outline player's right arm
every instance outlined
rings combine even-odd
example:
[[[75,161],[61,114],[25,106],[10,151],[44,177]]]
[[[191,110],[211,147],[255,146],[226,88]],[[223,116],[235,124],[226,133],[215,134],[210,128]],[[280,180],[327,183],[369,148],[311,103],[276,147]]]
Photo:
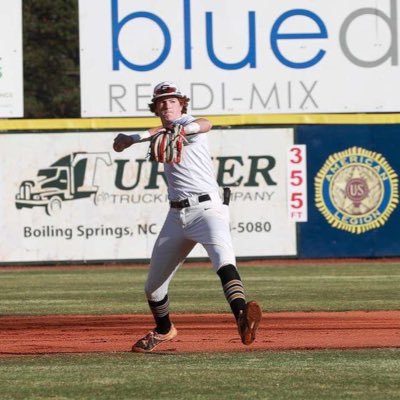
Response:
[[[117,152],[121,152],[132,145],[140,142],[149,138],[163,129],[161,125],[157,127],[151,128],[145,131],[137,132],[129,135],[120,133],[115,137],[113,144],[113,149]]]
[[[120,133],[114,138],[113,147],[114,151],[118,152],[122,152],[125,149],[129,147],[133,144],[135,143],[134,138],[130,135]]]

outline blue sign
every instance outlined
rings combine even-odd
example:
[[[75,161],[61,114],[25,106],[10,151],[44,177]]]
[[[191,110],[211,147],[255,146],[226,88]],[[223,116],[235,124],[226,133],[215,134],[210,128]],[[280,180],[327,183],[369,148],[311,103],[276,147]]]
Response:
[[[400,255],[400,242],[396,240],[400,235],[400,211],[398,189],[398,175],[400,175],[400,125],[342,125],[328,126],[298,126],[296,133],[296,143],[307,145],[308,203],[308,223],[299,223],[299,258],[347,257],[379,257]]]

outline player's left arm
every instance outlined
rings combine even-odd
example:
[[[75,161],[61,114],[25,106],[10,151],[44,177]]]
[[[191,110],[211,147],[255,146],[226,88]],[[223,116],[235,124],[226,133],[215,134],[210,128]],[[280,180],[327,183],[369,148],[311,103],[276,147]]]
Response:
[[[204,118],[198,118],[193,121],[184,127],[184,130],[186,134],[190,134],[203,133],[209,132],[211,130],[212,126],[211,122],[208,119]]]

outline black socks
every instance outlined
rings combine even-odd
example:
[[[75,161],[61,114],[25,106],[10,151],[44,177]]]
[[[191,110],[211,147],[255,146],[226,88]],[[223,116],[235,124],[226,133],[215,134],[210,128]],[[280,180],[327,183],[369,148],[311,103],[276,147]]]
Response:
[[[155,320],[156,324],[156,331],[161,334],[165,334],[169,332],[171,328],[171,322],[169,316],[169,302],[168,295],[166,295],[163,300],[157,302],[148,300],[148,303]]]
[[[243,285],[239,274],[236,267],[231,264],[222,267],[217,271],[222,283],[224,293],[227,300],[236,319],[238,318],[240,311],[245,309],[246,303]]]

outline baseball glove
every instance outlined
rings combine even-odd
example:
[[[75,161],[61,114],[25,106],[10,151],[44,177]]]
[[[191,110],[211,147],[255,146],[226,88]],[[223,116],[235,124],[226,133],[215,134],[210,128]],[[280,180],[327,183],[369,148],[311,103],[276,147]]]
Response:
[[[182,125],[176,125],[171,129],[163,130],[155,134],[151,139],[149,150],[149,157],[150,161],[155,161],[163,163],[180,163],[182,156],[184,142],[188,142],[187,141],[184,130]]]

